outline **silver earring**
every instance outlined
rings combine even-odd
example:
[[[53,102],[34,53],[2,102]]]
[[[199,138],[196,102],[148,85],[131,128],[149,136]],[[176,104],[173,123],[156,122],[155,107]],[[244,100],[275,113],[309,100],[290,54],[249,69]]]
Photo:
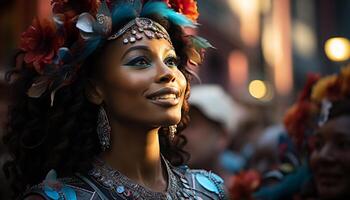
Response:
[[[111,127],[110,127],[106,112],[102,105],[101,105],[99,109],[97,124],[97,132],[101,146],[101,149],[104,151],[108,150],[110,147],[110,141]]]
[[[173,140],[175,136],[175,134],[177,131],[177,125],[171,125],[173,126],[169,126],[169,136],[171,140]]]

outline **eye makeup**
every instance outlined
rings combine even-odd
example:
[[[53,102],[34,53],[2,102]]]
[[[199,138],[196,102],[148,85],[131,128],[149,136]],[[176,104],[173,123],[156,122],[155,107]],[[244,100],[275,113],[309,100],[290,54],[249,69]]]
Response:
[[[179,60],[176,56],[172,55],[167,57],[166,57],[163,62],[168,66],[171,67],[177,67],[179,64]]]
[[[150,59],[146,56],[138,56],[134,58],[133,58],[124,65],[134,67],[142,69],[143,68],[151,67],[152,63],[151,59]]]

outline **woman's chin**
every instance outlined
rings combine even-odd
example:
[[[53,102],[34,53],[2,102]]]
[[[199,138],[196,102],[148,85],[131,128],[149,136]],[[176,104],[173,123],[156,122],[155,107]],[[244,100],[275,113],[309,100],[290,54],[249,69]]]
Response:
[[[169,116],[167,117],[162,120],[161,121],[159,125],[162,127],[169,127],[167,126],[177,125],[180,121],[181,120],[181,116]]]
[[[341,197],[345,195],[342,195],[347,193],[346,189],[347,188],[340,184],[327,185],[320,184],[319,183],[317,188],[319,192],[319,195],[326,198],[327,199],[338,199],[338,197]]]

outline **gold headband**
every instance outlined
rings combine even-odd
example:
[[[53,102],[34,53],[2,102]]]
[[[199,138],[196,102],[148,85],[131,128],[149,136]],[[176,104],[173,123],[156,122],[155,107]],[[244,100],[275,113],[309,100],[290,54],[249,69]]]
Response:
[[[128,23],[117,32],[108,38],[108,40],[113,40],[118,38],[126,33],[132,33],[125,37],[124,36],[123,42],[124,44],[133,43],[137,41],[142,39],[144,34],[148,39],[166,39],[171,45],[172,43],[170,37],[168,33],[163,26],[156,22],[148,18],[136,18]]]

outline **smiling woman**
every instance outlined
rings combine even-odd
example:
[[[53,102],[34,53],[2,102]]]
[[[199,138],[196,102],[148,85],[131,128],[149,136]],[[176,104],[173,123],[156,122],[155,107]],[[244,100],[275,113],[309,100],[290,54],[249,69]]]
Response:
[[[181,109],[183,105],[187,83],[185,76],[177,66],[177,59],[175,51],[170,43],[166,39],[158,40],[141,40],[136,43],[125,45],[122,43],[122,39],[117,39],[106,48],[107,53],[103,55],[104,67],[100,77],[95,81],[95,85],[89,96],[92,97],[95,104],[100,104],[103,102],[109,107],[110,121],[113,128],[113,122],[123,123],[123,121],[132,121],[147,125],[152,125],[152,127],[163,126],[170,126],[179,123],[181,118]]]
[[[308,145],[309,160],[311,171],[313,175],[313,183],[315,191],[309,187],[305,190],[304,196],[311,196],[321,200],[328,199],[326,200],[350,199],[350,116],[350,67],[344,67],[338,75],[331,75],[319,79],[319,76],[311,76],[305,89],[299,99],[298,103],[293,106],[286,118],[286,127],[300,147],[304,144]]]
[[[350,196],[350,145],[350,101],[337,101],[332,103],[332,107],[330,109],[329,117],[325,123],[317,129],[315,138],[315,148],[311,155],[310,162],[313,172],[316,186],[318,193],[321,199],[348,199]]]
[[[20,50],[15,59],[16,69],[8,73],[8,78],[17,77],[12,82],[13,104],[9,113],[9,120],[4,141],[12,155],[12,160],[6,164],[5,171],[12,178],[15,197],[29,199],[60,199],[77,200],[94,199],[226,199],[222,179],[215,174],[202,170],[192,170],[184,165],[189,155],[182,149],[186,140],[181,133],[188,123],[188,102],[191,73],[189,66],[200,64],[202,50],[211,46],[206,40],[197,36],[185,35],[183,27],[195,27],[195,20],[198,15],[195,1],[155,1],[127,0],[107,1],[89,0],[69,1],[53,0],[53,19],[44,21],[35,20],[26,32],[22,34]]]

